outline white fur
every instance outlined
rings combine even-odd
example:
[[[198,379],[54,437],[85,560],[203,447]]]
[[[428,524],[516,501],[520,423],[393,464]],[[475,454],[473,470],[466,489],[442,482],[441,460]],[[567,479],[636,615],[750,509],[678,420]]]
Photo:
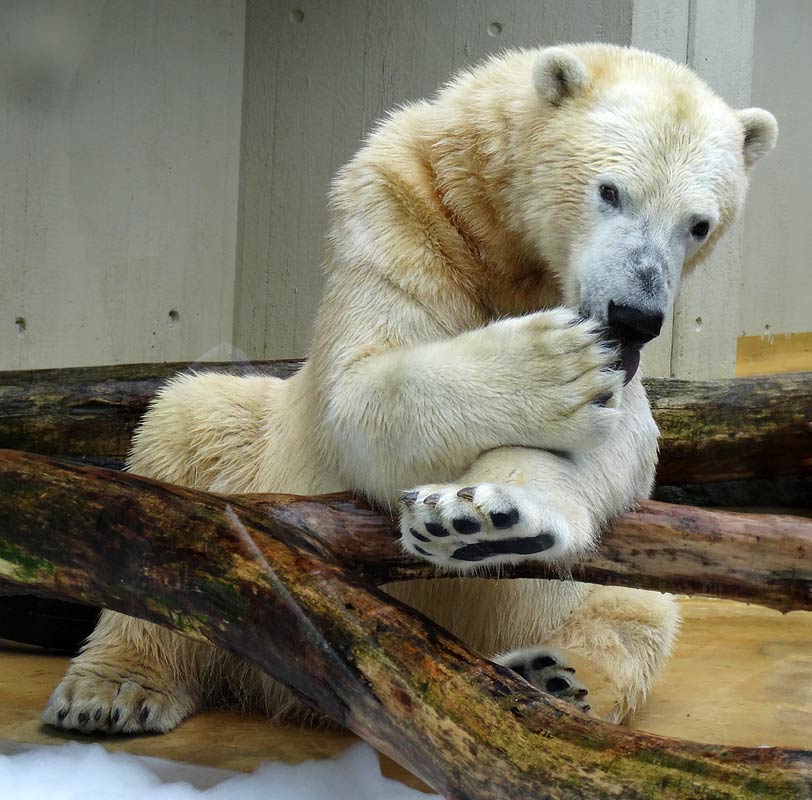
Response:
[[[601,322],[609,300],[645,304],[668,311],[683,267],[703,257],[743,205],[749,164],[774,143],[774,120],[763,111],[733,111],[689,70],[653,55],[601,44],[504,54],[457,77],[433,99],[393,112],[339,174],[332,190],[326,287],[309,360],[289,381],[208,375],[178,377],[160,393],[136,435],[129,468],[136,473],[215,491],[316,493],[352,488],[391,508],[405,489],[415,491],[403,505],[404,546],[418,554],[410,529],[438,519],[451,528],[458,514],[481,521],[476,538],[485,548],[508,536],[488,516],[503,505],[520,513],[512,538],[548,533],[555,545],[539,555],[561,570],[593,546],[604,524],[652,489],[658,434],[638,375],[625,387],[610,366],[616,356],[596,339],[596,322],[578,320],[579,309]],[[550,645],[583,657],[617,687],[612,719],[623,719],[641,701],[671,648],[678,618],[669,597],[554,580],[498,581],[469,578],[411,582],[388,588],[485,654]],[[54,695],[43,719],[64,726],[109,729],[109,690],[144,673],[173,703],[141,725],[138,711],[155,700],[149,691],[129,693],[120,730],[163,730],[224,690],[275,714],[306,715],[284,688],[233,658],[135,620],[108,613]],[[452,548],[435,536],[425,556],[444,570],[470,570],[454,558],[465,537],[457,534]],[[600,181],[612,179],[621,191],[622,207],[608,211],[595,200]],[[697,216],[713,223],[703,242],[688,239]],[[655,270],[646,295],[637,275],[642,267]],[[102,697],[101,722],[92,722]]]

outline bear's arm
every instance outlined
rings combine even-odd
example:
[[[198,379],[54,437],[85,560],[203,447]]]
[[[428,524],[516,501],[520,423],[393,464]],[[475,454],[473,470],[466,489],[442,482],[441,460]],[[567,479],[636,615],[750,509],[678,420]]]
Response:
[[[594,326],[580,322],[569,311],[558,309],[501,321],[437,341],[394,347],[384,343],[351,349],[343,361],[337,357],[331,362],[325,416],[345,482],[377,497],[389,495],[395,486],[407,487],[431,474],[438,481],[461,474],[481,453],[502,446],[521,446],[549,450],[586,451],[604,441],[618,421],[623,375],[609,368],[615,356],[601,345]]]

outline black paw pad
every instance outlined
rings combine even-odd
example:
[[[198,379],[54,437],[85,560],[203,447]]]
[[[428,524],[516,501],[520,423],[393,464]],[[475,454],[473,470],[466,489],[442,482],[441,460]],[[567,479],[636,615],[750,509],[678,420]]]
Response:
[[[612,393],[607,393],[599,396],[593,401],[593,404],[602,407],[606,407],[613,397]]]
[[[89,715],[85,712],[80,712],[77,718],[79,725],[85,725],[89,720]]]
[[[144,724],[147,720],[150,714],[150,708],[147,706],[143,706],[139,714],[139,719],[140,723]]]
[[[532,664],[532,668],[537,671],[539,671],[555,665],[557,663],[553,657],[549,656],[539,656],[533,660]]]
[[[94,721],[98,722],[101,718],[103,712],[101,707],[100,707],[96,709],[96,710],[93,717]]]
[[[425,527],[428,533],[436,537],[446,537],[450,535],[448,531],[439,523],[433,522],[428,522],[430,523],[425,523]]]
[[[115,710],[112,715],[112,722],[115,724],[119,722],[121,715],[121,713],[120,709],[115,709]]]
[[[498,555],[530,555],[542,552],[552,547],[555,543],[554,537],[549,534],[541,534],[534,537],[519,538],[490,541],[482,541],[459,548],[451,555],[454,559],[473,562],[480,561]]]
[[[491,512],[490,517],[491,521],[495,528],[500,529],[506,529],[512,527],[518,523],[519,519],[519,511],[515,507],[506,512]]]
[[[58,712],[57,717],[59,721],[61,721],[65,719],[68,714],[68,709],[62,709]]]
[[[570,683],[565,679],[557,676],[551,678],[546,681],[545,686],[546,691],[552,694],[560,693],[566,690],[570,687]]]
[[[525,680],[529,680],[529,674],[526,665],[520,662],[509,666],[510,669],[515,672],[519,675]]]
[[[432,554],[426,551],[422,548],[416,545],[415,544],[414,548],[417,552],[425,556],[432,557]]]
[[[420,541],[424,542],[428,542],[431,540],[427,537],[426,537],[419,533],[414,529],[410,527],[410,532],[412,536]]]
[[[455,530],[461,534],[469,535],[476,533],[481,529],[481,525],[479,521],[467,518],[455,518],[452,523]]]

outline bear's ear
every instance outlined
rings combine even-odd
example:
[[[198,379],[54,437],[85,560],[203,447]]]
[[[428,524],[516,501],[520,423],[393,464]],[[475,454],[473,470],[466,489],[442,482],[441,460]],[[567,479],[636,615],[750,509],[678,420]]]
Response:
[[[587,85],[589,81],[589,76],[585,65],[569,50],[559,47],[551,47],[541,51],[536,59],[533,68],[533,82],[538,93],[544,100],[556,106],[565,98],[577,96]]]
[[[744,130],[743,154],[745,163],[748,168],[754,164],[757,160],[771,151],[776,144],[778,133],[778,126],[775,117],[769,112],[760,108],[751,108],[738,111]]]

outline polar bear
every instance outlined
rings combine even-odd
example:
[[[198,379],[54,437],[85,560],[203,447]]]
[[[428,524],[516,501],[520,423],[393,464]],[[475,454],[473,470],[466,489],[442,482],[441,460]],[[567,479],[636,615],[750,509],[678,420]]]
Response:
[[[679,618],[672,599],[658,594],[554,580],[492,581],[477,576],[484,567],[537,559],[563,570],[594,546],[603,525],[652,490],[658,437],[637,368],[641,347],[657,335],[675,297],[681,274],[706,255],[743,206],[750,167],[776,144],[775,117],[761,109],[733,110],[686,67],[635,49],[592,44],[507,52],[459,75],[430,101],[406,105],[383,121],[333,183],[325,287],[309,360],[287,381],[262,376],[185,375],[170,382],[156,398],[135,437],[128,468],[140,475],[218,492],[318,493],[352,489],[400,512],[403,547],[450,577],[389,587],[390,592],[433,618],[475,648],[586,711],[586,690],[567,663],[573,657],[607,681],[614,695],[608,718],[621,721],[640,704],[671,648]],[[42,719],[61,728],[114,732],[167,731],[204,704],[229,694],[278,716],[303,720],[308,713],[283,686],[227,654],[118,613],[107,612],[47,704]]]

